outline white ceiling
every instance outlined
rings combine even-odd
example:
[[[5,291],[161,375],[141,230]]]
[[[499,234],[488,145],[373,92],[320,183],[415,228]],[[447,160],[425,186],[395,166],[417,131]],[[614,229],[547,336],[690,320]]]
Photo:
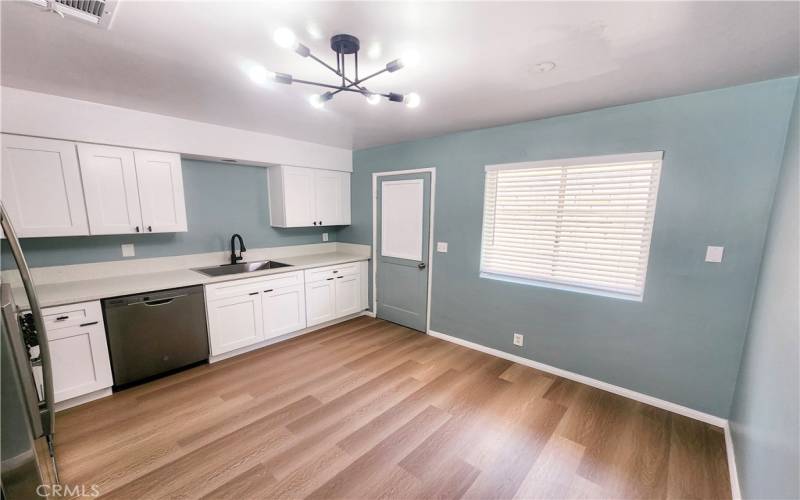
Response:
[[[253,2],[168,2],[120,0],[112,27],[109,31],[55,15],[26,2],[2,2],[2,85],[15,87],[355,149],[465,130],[522,121],[779,77],[798,74],[800,2],[554,3],[536,2],[406,3],[366,2],[275,3]],[[306,99],[314,89],[300,84],[256,86],[241,70],[252,61],[299,78],[337,80],[312,62],[273,44],[272,32],[279,26],[288,26],[318,55],[335,64],[327,39],[340,31],[358,36],[362,42],[361,75],[377,70],[407,48],[416,48],[422,58],[419,66],[376,77],[370,87],[381,92],[419,92],[423,103],[415,109],[384,101],[373,107],[357,94],[339,95],[322,110],[311,109]],[[546,73],[536,72],[536,63],[554,60],[557,69]],[[382,55],[371,59],[366,52],[375,44],[380,44]]]

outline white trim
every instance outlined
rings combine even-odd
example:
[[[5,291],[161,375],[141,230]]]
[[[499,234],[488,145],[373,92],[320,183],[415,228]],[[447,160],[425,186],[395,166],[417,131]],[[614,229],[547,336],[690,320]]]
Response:
[[[208,364],[212,364],[248,352],[265,347],[309,333],[330,326],[352,319],[362,316],[371,316],[368,311],[362,311],[338,318],[293,332],[272,338],[215,356],[209,356]]]
[[[735,458],[735,453],[730,426],[730,421],[726,421],[724,427],[723,425],[724,431],[727,459],[730,481],[731,492],[733,500],[742,500],[741,490],[739,482],[738,471]]]
[[[582,375],[545,364],[526,358],[438,332],[429,329],[428,334],[435,337],[472,349],[527,366],[619,395],[706,423],[723,428],[728,424],[726,419],[671,402]]]
[[[485,165],[485,172],[491,171],[547,167],[600,164],[609,163],[630,163],[652,161],[659,161],[663,160],[664,151],[654,151],[638,153],[605,155],[558,159],[530,161],[501,164]]]
[[[430,172],[431,176],[429,236],[429,249],[427,269],[428,273],[426,324],[426,330],[430,331],[431,305],[432,276],[434,239],[435,204],[436,171],[435,167],[426,168],[381,172],[374,172],[372,175],[372,261],[373,265],[372,274],[372,311],[376,314],[377,310],[376,287],[376,282],[378,262],[377,255],[377,178],[383,176],[388,176]]]
[[[112,395],[113,392],[111,387],[101,389],[82,395],[58,402],[55,405],[55,411],[57,412],[80,405]]]

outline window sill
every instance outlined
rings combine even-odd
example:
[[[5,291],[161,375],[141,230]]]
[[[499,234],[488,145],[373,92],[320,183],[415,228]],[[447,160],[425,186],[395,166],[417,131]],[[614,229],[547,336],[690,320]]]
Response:
[[[579,293],[623,300],[633,302],[640,302],[644,301],[642,296],[634,296],[626,294],[578,286],[548,282],[492,273],[480,272],[479,276],[483,278],[525,285],[571,292]]]

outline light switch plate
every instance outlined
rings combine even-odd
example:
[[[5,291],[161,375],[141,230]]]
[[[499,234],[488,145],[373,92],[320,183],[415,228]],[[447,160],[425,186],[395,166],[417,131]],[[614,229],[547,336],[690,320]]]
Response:
[[[724,247],[720,246],[708,246],[705,258],[705,262],[721,263],[723,258]]]
[[[329,240],[328,233],[326,232],[327,233],[322,233],[322,241],[324,242],[328,242]]]
[[[128,244],[122,244],[121,246],[122,256],[125,257],[131,257],[135,256],[135,250],[133,242]]]
[[[448,249],[448,243],[446,242],[437,242],[437,252],[443,253],[447,253]]]

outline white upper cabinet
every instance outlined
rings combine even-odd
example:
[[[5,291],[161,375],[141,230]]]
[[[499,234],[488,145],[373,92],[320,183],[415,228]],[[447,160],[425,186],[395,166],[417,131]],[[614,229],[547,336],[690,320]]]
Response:
[[[136,150],[134,154],[136,169],[143,230],[147,232],[187,232],[187,225],[180,159],[178,154],[150,151],[142,151]]]
[[[134,153],[131,149],[87,144],[77,144],[83,181],[90,229],[92,235],[134,233],[142,231],[142,221]]]
[[[350,173],[322,170],[315,170],[314,175],[314,202],[317,225],[350,225]]]
[[[270,222],[273,227],[296,227],[346,225],[350,224],[350,173],[343,172],[287,166],[269,167],[269,188]]]
[[[85,144],[78,144],[78,149],[91,234],[120,234],[144,232],[178,232],[187,230],[186,216],[180,159],[177,154]]]
[[[2,199],[18,237],[65,236],[88,235],[89,231],[77,155],[74,143],[63,141],[2,134]]]

